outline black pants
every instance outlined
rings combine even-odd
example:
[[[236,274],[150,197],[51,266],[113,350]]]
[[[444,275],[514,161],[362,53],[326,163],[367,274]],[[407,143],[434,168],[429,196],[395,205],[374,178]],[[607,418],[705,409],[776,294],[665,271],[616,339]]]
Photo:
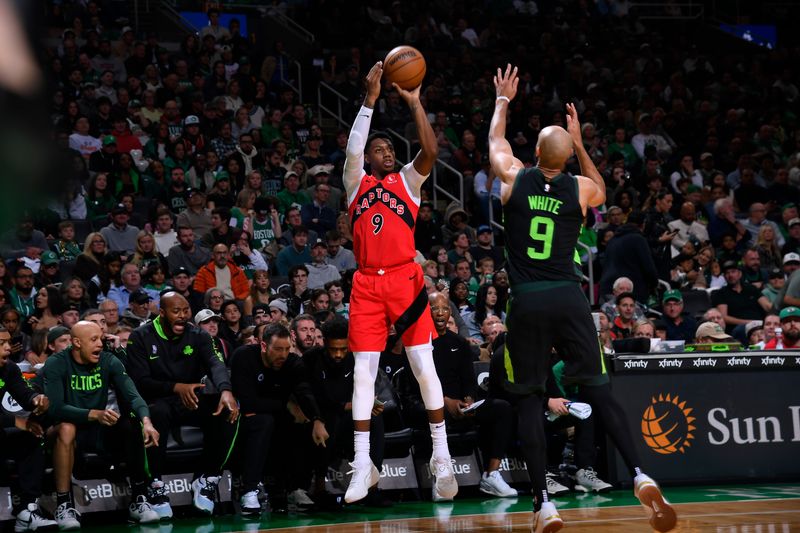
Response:
[[[96,423],[76,424],[76,432],[75,453],[91,452],[99,454],[113,464],[119,464],[124,462],[127,466],[127,473],[133,486],[141,485],[148,477],[146,448],[143,441],[141,422],[132,412],[127,415],[123,414],[114,426],[106,426]]]
[[[314,446],[311,435],[312,424],[296,424],[287,411],[278,415],[263,413],[242,416],[240,430],[241,434],[237,444],[238,453],[235,470],[241,475],[244,493],[253,490],[264,477],[266,467],[273,471],[278,482],[290,492],[298,488],[309,487],[313,463],[310,459],[314,456]]]
[[[11,428],[4,429],[0,427],[0,458],[15,460],[17,480],[16,484],[10,484],[12,493],[19,498],[19,504],[14,507],[13,511],[15,515],[29,503],[34,502],[41,494],[45,463],[44,444],[44,439],[35,437],[30,433]]]
[[[545,421],[545,431],[547,439],[547,465],[556,466],[561,462],[562,454],[566,440],[563,430],[574,425],[575,431],[574,440],[575,464],[579,470],[589,467],[595,468],[597,454],[595,442],[594,417],[592,416],[584,420],[571,416],[562,416],[551,422]]]
[[[240,419],[231,424],[227,419],[228,413],[225,409],[220,415],[213,416],[220,399],[220,394],[198,394],[198,409],[188,410],[177,396],[159,399],[150,404],[150,417],[153,425],[160,435],[158,447],[147,448],[147,456],[151,478],[158,478],[163,474],[169,433],[174,427],[187,426],[201,427],[203,433],[203,450],[201,460],[194,472],[196,478],[202,475],[220,475],[230,456],[239,429]]]
[[[328,465],[335,459],[343,457],[349,459],[354,456],[354,428],[351,412],[340,411],[342,412],[328,412],[323,415],[326,422],[326,428],[330,437],[325,447],[318,447],[315,451],[315,472],[318,476],[326,474]],[[370,417],[370,458],[380,472],[383,463],[385,443],[383,415]]]

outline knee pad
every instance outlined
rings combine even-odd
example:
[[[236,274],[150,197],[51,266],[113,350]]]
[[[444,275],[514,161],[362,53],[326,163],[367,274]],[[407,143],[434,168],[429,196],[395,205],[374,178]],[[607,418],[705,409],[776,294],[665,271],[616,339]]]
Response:
[[[352,403],[352,412],[353,420],[370,420],[375,396],[374,388],[377,375],[380,353],[378,352],[354,352],[355,363],[354,368],[354,389]]]
[[[411,368],[418,382],[423,400],[426,410],[432,411],[444,407],[443,394],[440,381],[437,374],[432,355],[432,344],[425,344],[405,348]]]

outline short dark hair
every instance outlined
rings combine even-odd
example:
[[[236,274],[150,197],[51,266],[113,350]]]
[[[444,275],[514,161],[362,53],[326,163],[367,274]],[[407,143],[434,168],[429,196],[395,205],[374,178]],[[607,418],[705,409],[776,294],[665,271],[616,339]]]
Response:
[[[267,324],[263,331],[262,340],[269,346],[274,338],[289,338],[290,334],[289,329],[283,325],[279,323],[271,323]]]
[[[324,288],[328,292],[332,287],[336,287],[343,288],[343,286],[341,280],[337,279],[338,280],[332,280],[325,283]]]
[[[231,213],[229,209],[225,207],[217,207],[212,210],[212,215],[217,214],[221,219],[225,221],[230,221]]]
[[[298,315],[291,321],[290,326],[291,330],[297,334],[297,326],[300,321],[312,321],[316,324],[316,320],[312,315],[305,313]]]
[[[387,141],[387,143],[393,146],[392,140],[390,136],[387,132],[378,131],[369,135],[365,144],[365,150],[368,151],[370,147],[372,142],[377,139],[383,139]]]
[[[299,264],[297,265],[293,265],[289,270],[287,274],[288,278],[291,279],[295,276],[298,271],[304,271],[307,275],[309,271],[307,267],[303,264]]]
[[[86,317],[97,314],[102,314],[103,312],[97,308],[90,308],[83,312],[80,317],[81,321],[86,319]]]
[[[632,299],[635,304],[636,300],[635,295],[631,292],[625,292],[621,293],[615,298],[615,302],[618,306],[619,305],[623,299],[628,298]]]
[[[320,327],[323,337],[325,341],[336,339],[347,339],[348,337],[349,325],[348,320],[343,317],[335,317],[335,318],[325,321]]]

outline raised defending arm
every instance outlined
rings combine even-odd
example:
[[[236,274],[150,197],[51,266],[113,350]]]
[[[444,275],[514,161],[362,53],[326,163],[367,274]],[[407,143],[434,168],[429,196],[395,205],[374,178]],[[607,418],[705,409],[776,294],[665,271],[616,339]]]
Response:
[[[516,94],[518,82],[517,67],[512,68],[509,63],[504,72],[499,67],[494,78],[494,82],[497,96],[494,113],[491,121],[488,138],[490,162],[493,170],[503,183],[512,186],[517,174],[524,166],[520,160],[514,157],[510,144],[505,137],[506,127],[506,117],[509,104]]]

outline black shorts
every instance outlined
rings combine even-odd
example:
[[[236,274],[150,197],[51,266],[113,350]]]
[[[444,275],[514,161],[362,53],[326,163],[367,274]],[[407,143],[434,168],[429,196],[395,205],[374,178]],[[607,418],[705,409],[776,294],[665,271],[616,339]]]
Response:
[[[563,385],[579,384],[598,385],[608,382],[603,353],[591,314],[590,306],[579,285],[574,283],[566,283],[555,286],[542,284],[541,290],[532,290],[512,295],[509,300],[506,321],[508,331],[505,346],[505,366],[508,379],[506,385],[509,392],[520,394],[540,393],[544,391],[553,347],[564,362]]]

